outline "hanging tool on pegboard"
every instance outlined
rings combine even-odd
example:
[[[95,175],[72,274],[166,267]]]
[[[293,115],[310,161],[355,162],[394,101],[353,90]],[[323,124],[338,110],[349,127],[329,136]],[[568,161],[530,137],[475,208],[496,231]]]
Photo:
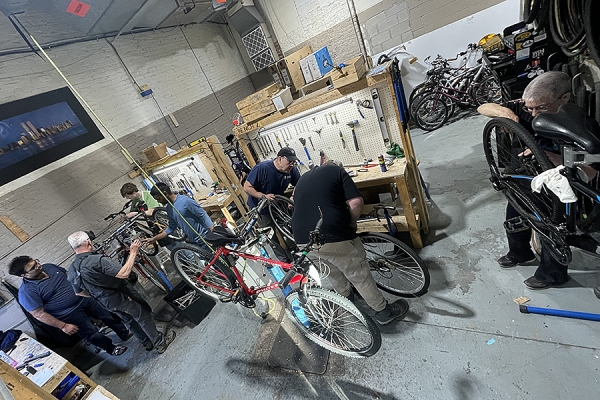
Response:
[[[359,147],[358,142],[355,131],[355,126],[359,125],[358,124],[358,120],[353,120],[355,121],[348,122],[347,125],[351,128],[352,136],[354,143],[356,152],[357,151],[359,151]]]
[[[408,122],[409,116],[408,106],[406,101],[398,58],[395,57],[390,68],[390,73],[392,77],[392,81],[393,85],[398,109],[400,117],[403,130],[406,130]]]
[[[361,109],[361,107],[367,109],[373,109],[373,107],[370,100],[357,100],[356,103],[357,109],[359,113],[360,116],[364,119],[365,119],[365,117]]]
[[[303,147],[308,159],[308,165],[311,170],[314,166],[314,164],[312,160],[308,150],[306,146],[306,141],[305,139],[301,137],[299,140]]]
[[[278,135],[276,134],[278,133],[274,133],[276,140],[280,148],[284,148],[283,147],[280,140]]]
[[[346,145],[345,140],[343,134],[341,130],[339,130],[339,135],[342,142],[343,149],[346,149]]]
[[[313,150],[314,151],[316,150],[312,141],[312,139],[309,135],[308,139],[310,143]]]

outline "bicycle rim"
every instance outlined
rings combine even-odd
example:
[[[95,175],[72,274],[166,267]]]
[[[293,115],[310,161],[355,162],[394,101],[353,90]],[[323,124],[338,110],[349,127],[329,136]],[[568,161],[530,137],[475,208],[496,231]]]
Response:
[[[161,207],[159,208],[155,208],[152,214],[152,217],[156,226],[157,226],[160,232],[164,231],[168,227],[169,223],[168,215],[165,208]],[[182,240],[186,237],[182,229],[178,227],[168,236],[176,241]]]
[[[268,207],[270,216],[281,233],[287,238],[294,241],[292,229],[293,202],[285,196],[275,195],[275,201],[269,202]]]
[[[472,98],[477,105],[481,105],[487,103],[500,103],[502,100],[502,92],[501,87],[499,83],[496,78],[492,76],[485,79],[478,85],[474,87]]]
[[[377,353],[381,345],[381,335],[376,325],[368,316],[363,313],[347,299],[335,293],[319,288],[307,288],[305,299],[303,293],[303,289],[292,291],[285,299],[286,314],[306,337],[320,346],[331,351],[345,356],[358,358],[371,356]]]
[[[529,186],[530,180],[523,178],[515,178],[515,176],[522,176],[532,178],[542,172],[554,167],[545,154],[537,145],[531,135],[520,124],[505,118],[494,118],[485,125],[483,137],[485,155],[490,169],[491,179],[497,189],[505,189],[508,182],[513,182],[516,186],[520,182],[520,192],[527,192],[526,196],[552,221],[557,222],[562,218],[562,204],[554,194],[544,188],[540,193],[533,192]],[[529,149],[532,155],[527,157],[519,156],[525,149]],[[529,217],[534,215],[528,212]],[[521,204],[516,205],[522,208]],[[534,217],[537,221],[540,218]]]
[[[173,249],[171,253],[171,259],[174,266],[178,273],[187,283],[198,291],[206,294],[217,299],[224,293],[219,289],[209,285],[210,284],[228,289],[232,289],[233,286],[221,268],[229,268],[222,259],[218,259],[205,273],[206,266],[213,257],[198,247],[187,244],[181,244]],[[204,276],[200,277],[204,271]]]
[[[162,291],[166,293],[168,290],[167,286],[158,275],[157,273],[159,270],[151,259],[139,255],[135,263],[138,270],[157,287]]]
[[[133,228],[136,236],[142,241],[142,245],[140,247],[141,252],[148,256],[155,256],[159,251],[157,243],[148,243],[143,241],[144,239],[148,239],[154,236],[150,230],[143,226],[139,225],[135,225]]]
[[[432,93],[425,96],[416,107],[415,114],[415,123],[420,128],[427,131],[432,131],[442,126],[447,120],[449,115],[447,106],[442,98],[444,96],[434,93]]]
[[[395,238],[383,233],[366,232],[359,235],[366,252],[372,276],[379,287],[388,292],[403,297],[413,297],[420,296],[426,293],[430,284],[430,278],[428,270],[422,259],[410,248],[406,244]]]

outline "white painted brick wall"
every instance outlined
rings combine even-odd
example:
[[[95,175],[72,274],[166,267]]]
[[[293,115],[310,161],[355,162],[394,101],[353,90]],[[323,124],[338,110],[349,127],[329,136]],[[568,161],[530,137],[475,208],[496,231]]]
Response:
[[[153,89],[156,99],[165,113],[176,111],[219,90],[244,78],[247,74],[237,48],[224,27],[209,25],[191,25],[183,29],[193,49],[193,53],[186,42],[181,29],[177,28],[123,36],[114,43],[124,62],[140,85],[147,84]],[[142,98],[112,49],[104,39],[54,48],[47,52],[112,133],[119,138],[163,118],[152,98]],[[49,63],[34,54],[18,54],[0,57],[0,104],[52,90],[67,85]],[[86,155],[108,144],[111,139],[104,140],[8,184],[0,187],[0,196],[38,178],[46,173]],[[3,41],[0,48],[5,48],[24,45],[14,38],[14,29],[7,18],[0,18],[0,37],[10,39],[8,44]]]

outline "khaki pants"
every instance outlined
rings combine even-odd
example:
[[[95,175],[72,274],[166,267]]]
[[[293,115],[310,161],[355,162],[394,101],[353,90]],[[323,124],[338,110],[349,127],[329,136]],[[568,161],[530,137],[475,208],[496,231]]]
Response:
[[[347,297],[350,295],[352,286],[354,286],[369,306],[377,312],[381,311],[386,307],[387,302],[377,287],[376,283],[371,274],[365,250],[360,238],[356,238],[351,240],[333,243],[328,243],[324,245],[319,249],[318,254],[321,258],[330,268],[330,273],[329,278],[337,292],[341,295]]]

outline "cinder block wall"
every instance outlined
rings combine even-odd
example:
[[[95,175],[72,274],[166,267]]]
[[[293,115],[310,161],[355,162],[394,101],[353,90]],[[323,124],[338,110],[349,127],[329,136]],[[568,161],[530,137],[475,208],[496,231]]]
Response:
[[[355,4],[370,56],[377,54],[454,22],[499,3],[504,0],[355,0]],[[354,56],[360,52],[352,24],[346,0],[258,0],[285,54],[309,44],[315,49],[327,45],[335,62],[341,62]]]
[[[254,91],[236,46],[226,28],[207,24],[160,30],[141,34],[125,35],[113,42],[122,61],[104,39],[50,49],[49,54],[114,135],[137,157],[142,149],[154,143],[166,142],[172,148],[203,136],[216,135],[222,140],[231,132],[231,120],[236,111],[235,103]],[[101,230],[105,225],[104,216],[119,209],[124,202],[119,193],[120,186],[130,180],[126,175],[132,168],[114,141],[102,129],[106,139],[0,188],[0,214],[9,216],[31,237],[24,245],[0,223],[0,278],[7,278],[6,265],[13,256],[27,254],[47,262],[67,261],[72,252],[65,239],[68,235],[78,229]],[[60,77],[46,61],[34,54],[0,55],[0,104],[66,86]],[[24,46],[7,18],[0,16],[0,51]],[[139,85],[148,85],[153,89],[156,101],[151,98],[142,98],[122,62]],[[173,113],[181,126],[175,127],[161,114]],[[9,277],[9,281],[20,284],[19,280]],[[53,24],[46,29],[61,29]]]

